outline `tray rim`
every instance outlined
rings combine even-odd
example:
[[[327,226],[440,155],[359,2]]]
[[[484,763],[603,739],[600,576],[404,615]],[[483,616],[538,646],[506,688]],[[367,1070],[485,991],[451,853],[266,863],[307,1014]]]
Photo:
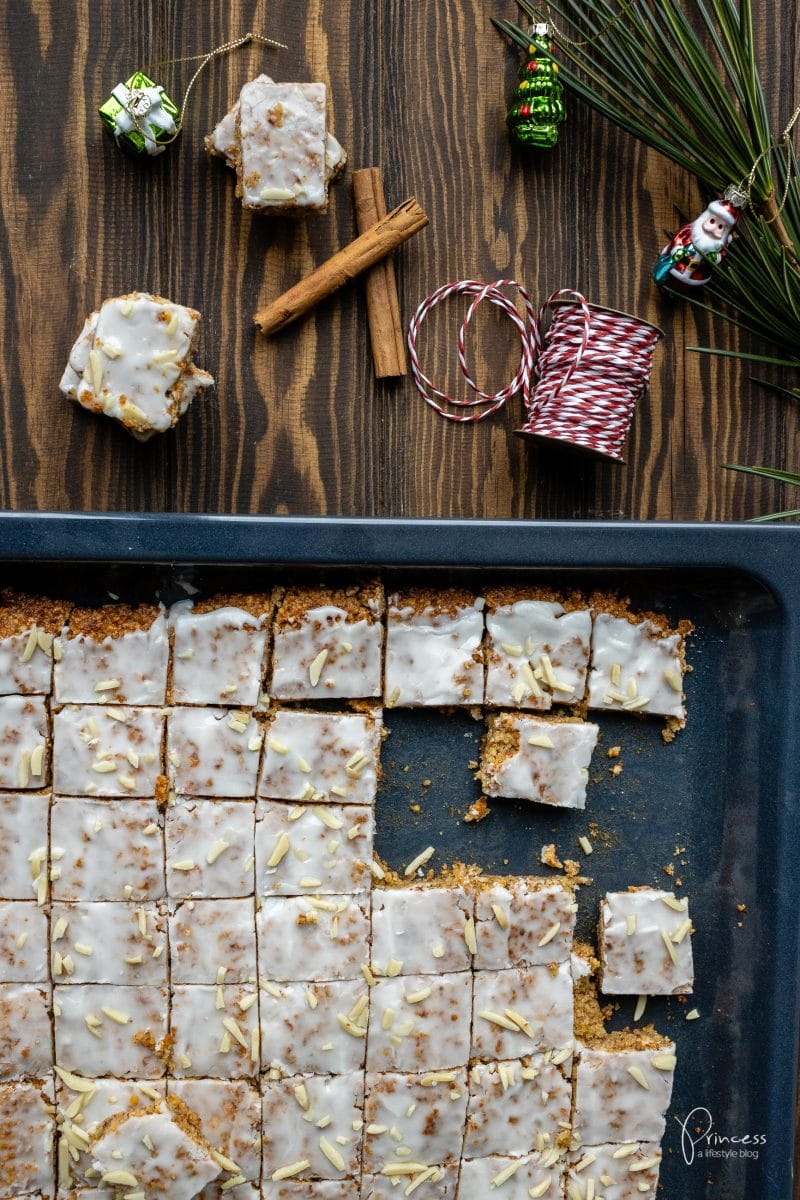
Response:
[[[738,570],[768,586],[780,608],[786,637],[781,697],[784,726],[778,776],[783,781],[778,812],[778,855],[772,866],[776,907],[790,916],[774,928],[770,981],[774,1009],[787,1015],[787,1022],[761,1029],[770,1076],[763,1118],[766,1137],[760,1174],[772,1198],[792,1196],[800,1035],[800,923],[793,918],[800,889],[800,860],[796,824],[800,801],[800,740],[793,731],[793,717],[800,712],[800,526],[770,526],[717,523],[554,521],[357,517],[323,517],[161,513],[0,512],[0,564],[99,563],[134,565],[292,565],[387,568],[396,567],[534,568]]]

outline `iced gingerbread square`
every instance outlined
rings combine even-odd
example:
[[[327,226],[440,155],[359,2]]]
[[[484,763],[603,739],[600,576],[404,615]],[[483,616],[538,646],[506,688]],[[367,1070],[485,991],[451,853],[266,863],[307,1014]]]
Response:
[[[486,704],[495,707],[514,707],[547,710],[554,704],[576,704],[582,700],[585,692],[591,634],[591,612],[579,598],[571,598],[565,603],[548,591],[506,587],[488,590],[486,596],[487,657]]]
[[[176,792],[206,797],[243,798],[254,797],[262,740],[261,728],[251,713],[234,709],[184,707],[171,710],[167,723],[167,753],[168,773]]]
[[[363,1075],[359,1072],[335,1076],[302,1074],[278,1081],[268,1081],[263,1084],[262,1134],[263,1152],[262,1181],[276,1183],[288,1179],[341,1179],[358,1176],[360,1170],[364,1093]]]
[[[57,703],[98,704],[159,705],[165,702],[169,647],[167,621],[163,609],[155,605],[134,606],[115,604],[100,608],[72,609],[68,626],[58,640],[59,651],[54,668],[54,698]]]
[[[166,812],[165,829],[167,888],[171,899],[243,897],[253,895],[254,863],[253,845],[255,822],[255,803],[244,800],[226,801],[179,796]]]
[[[44,788],[49,782],[48,719],[45,698],[37,696],[0,695],[0,789],[14,791],[35,790]]]
[[[342,1074],[363,1069],[364,1065],[369,1006],[369,991],[364,978],[324,982],[277,983],[262,981],[260,995],[262,1068],[279,1076],[307,1072]]]
[[[382,888],[373,891],[372,910],[372,942],[371,963],[374,975],[442,974],[470,970],[475,931],[473,912],[473,897],[461,886],[432,886],[428,887]]]
[[[377,787],[379,750],[382,724],[379,714],[308,712],[281,709],[270,718],[266,730],[264,755],[258,795],[264,798],[312,803],[373,804]]]
[[[54,987],[54,1001],[56,1062],[63,1068],[87,1077],[106,1076],[140,1079],[158,1078],[166,1072],[163,1060],[168,1004],[167,989],[144,986],[75,984]]]
[[[90,411],[112,417],[140,441],[173,427],[199,393],[213,385],[213,377],[192,362],[199,333],[200,312],[154,295],[135,292],[105,300],[99,310],[90,314],[73,346],[59,387],[63,394]]]
[[[614,1143],[575,1148],[569,1152],[567,1162],[567,1196],[578,1195],[583,1199],[593,1187],[595,1196],[611,1200],[655,1200],[662,1155],[660,1145],[650,1142],[620,1144]]]
[[[609,604],[613,611],[595,611],[592,638],[592,664],[589,682],[589,707],[666,716],[684,720],[683,680],[685,669],[685,636],[691,629],[689,622],[682,622],[677,630],[671,629],[666,618],[658,614],[631,615],[618,604]]]
[[[398,976],[379,979],[371,991],[367,1067],[370,1072],[420,1072],[465,1066],[469,1057],[472,975],[468,972],[454,974]]]
[[[692,926],[686,899],[660,889],[632,888],[625,892],[607,893],[601,905],[599,946],[601,966],[601,988],[607,994],[674,995],[692,993],[694,977],[691,940]]]
[[[235,170],[239,147],[237,125],[240,107],[239,98],[205,139],[206,150],[213,156],[224,158],[228,166]],[[331,182],[343,171],[348,155],[328,129],[326,135],[325,158],[325,176],[327,184]],[[254,82],[261,84],[274,84],[274,80],[266,74],[260,74]]]
[[[180,1099],[199,1119],[199,1132],[211,1148],[223,1170],[219,1179],[209,1183],[200,1194],[201,1200],[224,1200],[231,1197],[236,1200],[248,1195],[254,1182],[257,1197],[261,1166],[261,1097],[257,1090],[247,1082],[206,1079],[188,1080],[169,1081],[169,1094]],[[242,1183],[233,1183],[234,1179],[243,1179]]]
[[[122,1114],[158,1105],[165,1097],[165,1085],[163,1081],[138,1081],[113,1078],[86,1079],[63,1071],[63,1076],[56,1079],[56,1102],[63,1115],[59,1145],[59,1167],[64,1168],[63,1158],[68,1159],[68,1168],[72,1183],[82,1183],[87,1186],[99,1180],[99,1175],[93,1164],[92,1146],[82,1143],[79,1135],[69,1136],[74,1124],[92,1139],[102,1124]],[[66,1152],[60,1148],[64,1140],[67,1144]]]
[[[177,1097],[170,1096],[164,1103],[155,1104],[141,1112],[133,1111],[117,1116],[102,1127],[91,1146],[94,1164],[102,1180],[126,1188],[138,1188],[145,1196],[166,1195],[172,1200],[191,1200],[221,1174],[221,1167],[201,1133],[193,1114]]]
[[[480,705],[483,699],[483,600],[468,591],[412,589],[390,596],[388,603],[384,697],[387,706],[419,706]]]
[[[51,1196],[53,1188],[53,1139],[55,1124],[52,1108],[54,1097],[52,1081],[42,1079],[4,1084],[0,1089],[0,1197],[9,1200],[40,1189],[43,1194]]]
[[[32,901],[8,901],[0,903],[0,983],[27,983],[48,982],[48,924],[45,909]]]
[[[571,1104],[571,1083],[560,1068],[538,1053],[518,1060],[474,1064],[469,1072],[469,1101],[464,1146],[464,1158],[481,1158],[493,1155],[527,1154],[544,1147],[552,1148],[569,1124]]]
[[[324,804],[305,806],[260,800],[258,804],[255,839],[256,879],[257,894],[305,895],[316,892],[346,894],[369,888],[371,880],[370,864],[373,856],[373,811],[371,807]]]
[[[324,212],[327,207],[326,154],[326,114],[327,90],[322,83],[276,83],[255,79],[242,88],[236,125],[236,147],[237,191],[245,208],[279,215],[306,211]]]
[[[545,720],[530,716],[501,713],[489,718],[488,731],[483,741],[480,776],[487,795],[523,799],[565,808],[581,809],[585,807],[589,765],[599,732],[598,726],[578,720]]]
[[[52,1070],[53,1064],[52,1056],[50,1018],[51,1000],[49,987],[24,983],[2,983],[0,987],[0,1012],[3,1018],[0,1028],[0,1080],[5,1081],[26,1077],[42,1077]]]
[[[520,1156],[503,1156],[495,1155],[484,1158],[466,1160],[462,1162],[458,1195],[460,1200],[482,1200],[500,1190],[503,1200],[563,1200],[563,1169],[561,1157],[556,1151]]]
[[[62,984],[92,983],[166,986],[168,979],[167,922],[165,912],[153,903],[140,905],[110,902],[55,902],[51,912],[51,967],[53,979]]]
[[[152,798],[156,795],[160,770],[161,746],[164,718],[161,708],[100,707],[92,705],[73,706],[69,705],[54,715],[54,791],[61,795]]]
[[[257,1076],[259,1067],[258,995],[255,984],[222,984],[214,986],[198,985],[181,985],[173,987],[170,1022],[170,1030],[173,1041],[171,1073],[178,1077],[189,1077],[226,1079]]]
[[[289,589],[282,598],[275,616],[270,694],[280,700],[328,700],[334,698],[368,698],[381,696],[384,598],[382,584],[374,582],[346,589],[318,588]]]
[[[563,1062],[569,1058],[573,1045],[573,984],[569,961],[556,964],[494,971],[479,971],[475,973],[473,1008],[472,1057],[484,1060],[516,1059],[536,1051],[553,1050],[564,1054]],[[559,1053],[552,1058],[558,1066]]]
[[[171,608],[169,620],[173,638],[172,679],[172,701],[176,704],[228,705],[253,709],[259,702],[265,672],[269,622],[274,607],[271,595],[233,594],[195,602],[180,602]]]
[[[575,1072],[573,1123],[575,1133],[583,1146],[601,1145],[608,1142],[660,1142],[665,1130],[665,1115],[670,1102],[676,1061],[675,1046],[667,1039],[645,1030],[610,1034],[601,1045],[582,1047]]]
[[[39,873],[39,866],[47,860],[49,796],[44,794],[0,795],[0,899],[15,900],[29,900],[37,894],[33,881]]]
[[[560,884],[532,877],[481,880],[477,893],[475,915],[476,942],[475,967],[481,970],[495,970],[565,961],[571,954],[577,907],[573,892]]]
[[[212,984],[217,982],[221,970],[226,983],[241,983],[256,979],[256,939],[254,903],[252,897],[240,898],[187,900],[178,904],[169,918],[171,973],[173,984]]]
[[[50,695],[52,688],[52,669],[54,650],[54,640],[61,630],[69,614],[69,604],[3,590],[0,594],[0,695],[23,694]]]
[[[313,967],[315,979],[322,981],[341,979],[361,979],[363,966],[369,962],[369,898],[365,893],[352,895],[271,896],[264,899],[257,915],[258,941],[260,970],[262,977],[279,982],[302,981]]]
[[[51,887],[54,900],[118,901],[160,900],[165,893],[162,834],[162,817],[154,800],[135,799],[120,803],[110,800],[75,797],[54,799],[51,812],[51,854],[56,871]]]
[[[411,1074],[366,1074],[364,1121],[364,1172],[380,1175],[386,1166],[403,1162],[457,1165],[460,1159],[467,1105],[466,1070],[456,1070]]]

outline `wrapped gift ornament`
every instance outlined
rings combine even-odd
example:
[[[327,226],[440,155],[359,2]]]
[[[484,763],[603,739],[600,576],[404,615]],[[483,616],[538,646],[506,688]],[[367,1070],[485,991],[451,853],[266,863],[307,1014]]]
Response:
[[[161,154],[180,129],[180,111],[161,86],[138,70],[124,82],[117,85],[109,98],[99,109],[100,117],[114,136],[118,145],[137,155],[155,156]]]

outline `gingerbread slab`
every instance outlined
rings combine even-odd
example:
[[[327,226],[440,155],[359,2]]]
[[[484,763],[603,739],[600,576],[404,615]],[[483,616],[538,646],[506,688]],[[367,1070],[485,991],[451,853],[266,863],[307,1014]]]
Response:
[[[315,978],[321,981],[362,978],[363,966],[369,963],[369,897],[362,893],[353,895],[316,895],[307,897],[271,896],[263,900],[257,916],[259,962],[261,977],[279,982],[305,979],[312,963]]]
[[[48,718],[44,697],[8,695],[0,697],[0,790],[16,791],[35,790],[45,787],[49,783]]]
[[[58,639],[59,652],[54,665],[54,698],[56,703],[95,704],[160,705],[165,702],[169,648],[167,622],[163,609],[153,605],[132,606],[113,605],[97,609],[72,609],[67,627]]]
[[[69,705],[56,712],[53,719],[55,764],[53,786],[55,792],[62,795],[112,797],[155,797],[161,767],[161,745],[164,722],[162,710],[158,708],[105,707],[94,705]]]
[[[384,699],[388,707],[413,706],[479,705],[483,699],[483,600],[469,593],[455,590],[430,591],[415,589],[388,598]]]
[[[412,1074],[366,1074],[364,1121],[364,1171],[379,1175],[388,1164],[409,1163],[457,1165],[460,1160],[467,1103],[466,1070],[457,1070]]]
[[[29,900],[37,894],[32,880],[38,875],[40,865],[46,862],[48,851],[48,828],[49,796],[45,794],[0,794],[0,898],[8,900]]]
[[[308,1072],[340,1074],[362,1070],[364,1066],[369,1009],[369,989],[363,977],[349,980],[335,980],[325,983],[316,981],[278,984],[268,981],[261,983],[260,1003],[262,1069],[280,1075]]]
[[[372,903],[372,970],[375,975],[399,974],[439,974],[470,970],[474,940],[473,897],[461,886],[437,887],[419,887],[374,889]]]
[[[564,808],[581,809],[585,808],[589,766],[599,732],[598,725],[576,720],[545,720],[530,716],[502,713],[490,718],[481,756],[481,779],[487,795],[524,799]]]
[[[469,1101],[464,1146],[464,1158],[481,1158],[493,1155],[518,1155],[556,1146],[570,1122],[572,1085],[561,1069],[538,1053],[523,1059],[474,1064],[469,1071]]]
[[[374,815],[372,807],[331,804],[293,805],[261,799],[258,803],[255,838],[256,884],[257,894],[307,895],[316,892],[343,894],[369,889],[371,880],[370,866],[373,856]]]
[[[177,793],[207,797],[246,798],[255,796],[262,737],[260,726],[251,713],[237,709],[184,707],[171,710],[167,722],[167,760],[169,777]]]
[[[272,799],[318,803],[373,804],[377,787],[379,750],[382,724],[378,714],[307,712],[292,710],[279,710],[270,718],[266,729],[263,761],[258,796]]]
[[[484,1060],[517,1059],[538,1050],[554,1050],[563,1052],[566,1059],[571,1052],[573,1033],[573,985],[569,962],[564,961],[556,964],[494,971],[475,972],[473,1010],[472,1056]]]
[[[272,597],[268,595],[234,595],[192,604],[188,601],[178,603],[170,610],[169,621],[173,639],[171,700],[176,704],[227,705],[248,709],[258,705],[264,678],[269,622],[273,607]]]
[[[242,897],[252,895],[254,883],[254,851],[255,805],[252,801],[211,799],[178,796],[165,813],[165,837],[167,889],[171,899]]]
[[[599,709],[615,709],[684,719],[683,685],[684,665],[683,655],[684,641],[682,632],[670,630],[663,620],[601,612],[594,616],[592,639],[592,666],[589,681],[589,707]]]
[[[577,704],[583,699],[586,687],[592,623],[590,609],[572,606],[568,609],[557,598],[545,599],[516,588],[489,589],[486,596],[487,659],[486,704],[495,707],[512,707],[548,710],[555,704]]]
[[[52,887],[53,900],[117,901],[150,901],[162,899],[165,893],[162,817],[155,800],[133,799],[123,802],[81,797],[55,797],[51,811],[51,853],[55,869]]]
[[[177,984],[241,983],[256,979],[256,939],[254,903],[251,897],[189,900],[178,903],[169,919],[171,978]]]
[[[262,1142],[263,1146],[263,1181],[276,1183],[288,1179],[345,1179],[359,1176],[363,1120],[364,1082],[361,1072],[334,1076],[302,1074],[278,1081],[266,1081],[262,1086],[263,1102]]]
[[[166,989],[142,986],[73,984],[69,986],[57,985],[54,990],[54,1019],[56,1062],[58,1066],[87,1077],[112,1076],[123,1078],[153,1079],[164,1075],[163,1044],[167,1026],[168,994]]]
[[[171,1073],[180,1078],[185,1077],[228,1079],[257,1076],[259,1066],[258,996],[255,984],[220,984],[214,986],[200,985],[180,985],[173,987],[170,1012],[170,1031],[173,1042],[171,1064]]]
[[[634,888],[624,892],[607,893],[601,904],[599,948],[601,964],[601,987],[606,994],[668,995],[692,993],[694,976],[691,937],[693,928],[686,899],[658,889]]]
[[[536,878],[520,877],[515,879],[481,882],[477,892],[475,911],[476,949],[474,964],[480,970],[539,965],[567,960],[571,954],[577,906],[573,892],[559,884]]]
[[[470,971],[455,974],[429,975],[406,975],[379,979],[371,991],[367,1067],[370,1072],[421,1072],[465,1066],[469,1057],[472,980]]]
[[[607,1048],[582,1047],[576,1069],[573,1123],[575,1132],[584,1146],[600,1145],[607,1142],[619,1143],[645,1141],[660,1142],[665,1130],[665,1115],[670,1102],[676,1060],[674,1044],[662,1039],[661,1044],[637,1049],[636,1035],[631,1035],[629,1046],[615,1048],[613,1041]]]
[[[280,700],[326,700],[336,698],[370,698],[381,696],[384,598],[380,582],[347,589],[288,589],[277,610],[274,627],[272,671],[270,694]]]

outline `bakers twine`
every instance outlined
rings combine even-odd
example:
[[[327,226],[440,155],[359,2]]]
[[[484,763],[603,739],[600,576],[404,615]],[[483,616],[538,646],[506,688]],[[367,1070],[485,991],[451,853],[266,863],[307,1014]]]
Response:
[[[489,284],[466,280],[445,285],[423,300],[409,326],[408,343],[414,381],[424,400],[444,418],[463,423],[485,419],[521,391],[527,418],[518,435],[558,441],[615,461],[622,461],[622,452],[637,402],[648,388],[655,348],[661,336],[660,330],[638,318],[591,304],[574,289],[558,289],[541,305],[538,315],[525,288],[514,280],[501,279]],[[512,381],[499,392],[490,393],[480,390],[466,363],[466,334],[476,308],[485,300],[499,308],[513,323],[520,337],[521,361]],[[473,297],[458,334],[457,353],[460,369],[474,395],[463,400],[451,397],[435,386],[420,366],[417,345],[420,327],[428,313],[440,302],[456,294]],[[521,297],[524,316],[501,288],[514,289]],[[549,328],[545,331],[545,319],[550,314]],[[445,406],[471,411],[453,411]]]

